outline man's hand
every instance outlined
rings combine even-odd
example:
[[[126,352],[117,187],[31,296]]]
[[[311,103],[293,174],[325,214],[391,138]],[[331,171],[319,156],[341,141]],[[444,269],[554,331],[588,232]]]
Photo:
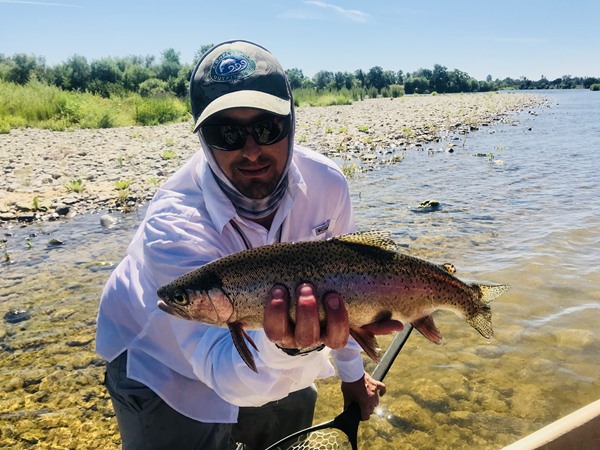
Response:
[[[342,382],[341,387],[344,400],[344,410],[352,403],[355,402],[360,406],[362,420],[368,420],[371,415],[379,403],[379,397],[384,395],[386,391],[384,383],[374,380],[369,374],[365,373],[360,379],[354,382]]]
[[[322,343],[333,349],[342,348],[347,344],[349,336],[349,324],[347,312],[340,294],[333,292],[327,294],[323,300],[327,319],[325,327],[321,328],[319,317],[319,311],[318,300],[315,295],[313,286],[307,282],[297,287],[296,294],[296,325],[291,324],[289,313],[289,297],[287,289],[281,285],[273,287],[270,298],[266,305],[263,323],[263,327],[268,338],[280,346],[286,348],[298,348],[314,346]]]

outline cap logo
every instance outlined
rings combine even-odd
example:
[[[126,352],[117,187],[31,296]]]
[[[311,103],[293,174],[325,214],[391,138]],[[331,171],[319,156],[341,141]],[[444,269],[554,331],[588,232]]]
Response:
[[[255,71],[256,63],[252,58],[240,51],[236,50],[231,50],[223,53],[216,58],[211,67],[210,76],[213,81],[218,82],[226,82],[243,79],[249,76]]]

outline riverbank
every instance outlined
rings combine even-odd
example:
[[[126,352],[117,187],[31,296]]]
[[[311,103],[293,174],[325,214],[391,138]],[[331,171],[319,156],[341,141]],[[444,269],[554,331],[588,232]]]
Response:
[[[492,304],[494,336],[489,342],[451,312],[436,313],[435,320],[444,337],[444,346],[434,345],[415,332],[386,377],[387,392],[376,415],[360,426],[359,445],[374,450],[397,448],[499,449],[600,397],[600,375],[597,358],[600,353],[600,271],[595,250],[600,247],[600,226],[596,217],[600,203],[598,178],[593,160],[600,141],[596,126],[600,119],[600,105],[595,94],[582,91],[545,92],[550,108],[525,109],[530,112],[500,119],[517,126],[495,124],[470,134],[455,130],[439,142],[406,145],[402,161],[349,177],[350,189],[358,230],[385,229],[405,252],[433,262],[451,262],[457,267],[459,279],[512,285],[510,291]],[[141,208],[129,214],[110,214],[117,220],[110,228],[101,227],[98,214],[79,214],[69,220],[45,222],[0,231],[5,242],[0,242],[0,353],[0,447],[15,449],[119,449],[120,441],[115,415],[103,382],[104,362],[95,354],[94,337],[99,297],[108,277],[123,256],[145,210]],[[315,424],[339,414],[342,403],[338,377],[320,381]],[[327,139],[343,137],[345,133],[327,132],[323,121],[322,142],[312,135],[307,140],[325,148]],[[389,161],[391,149],[365,149],[378,161]],[[425,199],[439,200],[439,209],[425,211],[417,207]],[[355,104],[348,119],[360,124],[357,114],[371,115]],[[332,145],[332,154],[341,165],[344,160]],[[379,340],[383,349],[391,337],[383,335]],[[356,154],[352,144],[348,144],[347,156]],[[494,152],[494,160],[476,156]],[[299,115],[321,111],[300,109]],[[373,118],[384,118],[385,112],[375,112]],[[358,140],[363,131],[352,131]],[[368,372],[374,363],[366,361]]]
[[[197,137],[191,134],[192,121],[161,126],[133,127],[57,132],[35,129],[14,130],[0,137],[0,166],[4,174],[0,179],[0,228],[19,223],[54,220],[102,210],[123,210],[132,209],[150,199],[158,186],[198,149]],[[409,96],[393,99],[371,99],[344,106],[297,108],[296,142],[343,161],[358,160],[367,165],[395,162],[400,157],[390,158],[391,150],[399,154],[412,148],[419,148],[438,141],[443,134],[456,135],[455,141],[460,142],[460,136],[493,122],[507,120],[512,113],[534,107],[542,103],[544,98],[535,95],[519,93],[501,93],[422,96]]]

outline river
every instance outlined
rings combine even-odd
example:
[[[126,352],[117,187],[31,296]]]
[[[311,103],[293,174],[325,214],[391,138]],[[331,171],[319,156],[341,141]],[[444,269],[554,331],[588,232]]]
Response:
[[[361,425],[361,439],[372,449],[499,448],[600,397],[600,187],[599,164],[600,136],[600,94],[586,90],[535,92],[549,98],[548,105],[512,116],[513,123],[491,125],[465,135],[443,135],[440,142],[397,151],[399,162],[352,175],[349,180],[359,230],[380,229],[389,231],[403,251],[436,262],[454,263],[462,280],[510,284],[513,288],[492,304],[495,335],[489,342],[451,312],[438,312],[434,318],[445,339],[439,347],[414,332],[385,380],[388,387],[377,416]],[[102,363],[93,353],[95,319],[100,291],[114,265],[120,260],[144,210],[123,215],[111,229],[100,226],[99,215],[81,215],[61,224],[48,222],[9,231],[0,253],[2,258],[0,292],[3,309],[27,309],[32,319],[13,324],[4,321],[0,329],[0,382],[7,387],[0,397],[0,441],[32,448],[115,448],[119,441],[107,396],[101,387]],[[316,421],[336,416],[341,400],[336,381],[321,382]],[[437,208],[421,208],[420,203],[429,200],[440,202]]]

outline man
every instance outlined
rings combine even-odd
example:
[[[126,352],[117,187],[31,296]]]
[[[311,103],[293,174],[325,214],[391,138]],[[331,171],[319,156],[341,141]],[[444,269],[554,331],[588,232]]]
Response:
[[[348,342],[348,317],[340,294],[330,293],[323,300],[327,315],[327,326],[320,330],[317,301],[310,282],[295,286],[274,286],[265,311],[264,330],[249,331],[260,351],[254,352],[257,374],[247,367],[233,345],[228,330],[172,317],[156,307],[158,287],[189,271],[218,258],[250,248],[277,242],[324,239],[355,230],[347,184],[339,169],[329,160],[314,152],[294,146],[294,107],[290,85],[278,61],[264,48],[246,41],[229,41],[213,47],[199,61],[192,74],[190,88],[191,109],[202,148],[157,191],[125,257],[112,274],[103,292],[98,318],[97,352],[108,361],[106,383],[114,405],[124,449],[228,449],[233,442],[242,442],[250,449],[262,449],[296,430],[311,426],[316,396],[313,380],[333,375],[330,351],[342,382],[345,405],[357,401],[366,420],[372,412],[386,387],[365,374],[358,346]],[[290,296],[297,297],[296,325],[290,323],[288,308]]]

